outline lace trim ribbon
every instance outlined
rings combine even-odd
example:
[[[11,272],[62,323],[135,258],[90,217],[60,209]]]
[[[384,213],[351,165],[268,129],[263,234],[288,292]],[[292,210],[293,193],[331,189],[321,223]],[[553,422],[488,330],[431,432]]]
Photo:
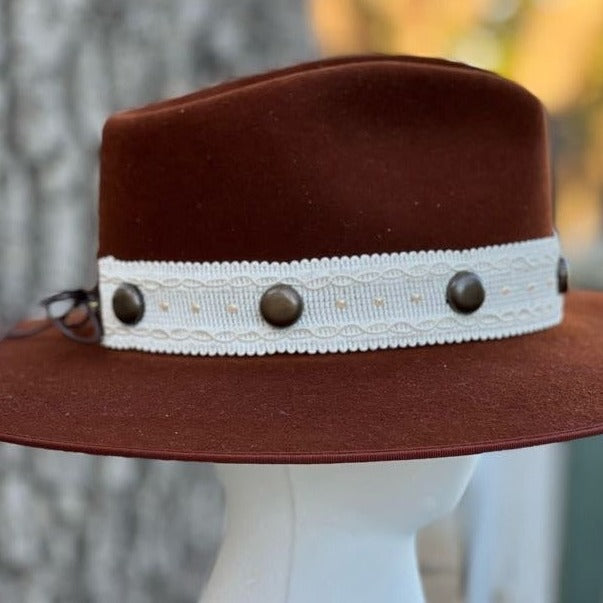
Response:
[[[288,262],[259,262],[253,261],[204,263],[123,261],[110,257],[99,258],[99,283],[104,334],[103,345],[110,348],[196,355],[257,355],[279,353],[320,353],[358,351],[503,338],[548,328],[561,323],[563,311],[563,296],[558,292],[557,271],[560,250],[557,236],[514,243],[462,250],[438,250],[300,260]],[[265,290],[278,282],[294,286],[304,300],[304,313],[293,326],[278,329],[266,323],[259,310],[259,300]],[[446,288],[451,277],[465,269],[480,276],[486,292],[485,302],[476,312],[467,315],[456,313],[446,302]],[[141,321],[132,327],[122,324],[112,312],[112,298],[116,288],[123,283],[136,284],[145,298],[145,312]]]

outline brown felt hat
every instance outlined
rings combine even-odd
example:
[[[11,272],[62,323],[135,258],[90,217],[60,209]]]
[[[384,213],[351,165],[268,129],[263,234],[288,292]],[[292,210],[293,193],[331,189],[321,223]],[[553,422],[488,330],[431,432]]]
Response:
[[[320,61],[236,81],[110,117],[104,129],[101,159],[99,282],[103,339],[94,346],[71,341],[56,329],[0,344],[0,439],[9,442],[90,453],[204,461],[310,463],[403,459],[464,454],[565,440],[603,432],[603,293],[565,291],[564,265],[554,228],[550,162],[545,113],[540,102],[523,88],[496,75],[447,61],[404,57],[365,56]]]

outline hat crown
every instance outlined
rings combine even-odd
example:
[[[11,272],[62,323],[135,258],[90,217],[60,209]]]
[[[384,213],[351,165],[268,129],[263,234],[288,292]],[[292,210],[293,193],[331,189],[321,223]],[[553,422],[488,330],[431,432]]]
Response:
[[[461,249],[545,237],[553,231],[549,157],[545,113],[540,102],[523,88],[496,75],[453,63],[397,57],[367,57],[313,63],[227,84],[110,117],[104,129],[101,162],[100,213],[100,256],[111,255],[124,260],[229,261],[248,259],[270,261],[429,249]]]

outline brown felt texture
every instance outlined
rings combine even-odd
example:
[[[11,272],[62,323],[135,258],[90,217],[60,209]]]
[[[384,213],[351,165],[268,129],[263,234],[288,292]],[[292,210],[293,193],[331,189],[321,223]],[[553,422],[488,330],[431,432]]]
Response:
[[[549,236],[553,231],[549,157],[545,113],[539,101],[518,85],[481,70],[440,60],[405,57],[366,56],[329,59],[239,80],[112,116],[105,127],[101,157],[100,218],[100,254],[127,260],[281,260],[425,249],[466,248]],[[603,432],[603,294],[579,292],[569,294],[563,325],[538,333],[495,341],[340,354],[245,357],[195,357],[119,351],[73,343],[53,330],[30,339],[0,343],[0,441],[102,454],[223,462],[333,462],[416,458],[464,454],[551,442]]]
[[[539,101],[524,89],[496,75],[443,61],[384,57],[366,57],[314,63],[221,86],[113,116],[104,128],[100,193],[100,254],[131,260],[277,260],[436,248],[462,248],[549,236],[552,231],[550,180],[545,114]]]
[[[0,346],[0,440],[77,451],[170,459],[243,462],[323,462],[397,459],[462,454],[556,441],[603,432],[603,295],[596,293],[569,293],[563,325],[538,333],[500,340],[345,354],[215,358],[176,356],[117,351],[74,343],[53,331],[32,339],[3,342]]]

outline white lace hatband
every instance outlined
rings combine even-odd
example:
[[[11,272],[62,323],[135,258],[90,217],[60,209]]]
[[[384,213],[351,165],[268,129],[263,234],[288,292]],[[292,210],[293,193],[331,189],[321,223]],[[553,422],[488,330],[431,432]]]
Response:
[[[559,293],[557,272],[560,252],[557,236],[521,242],[464,250],[426,251],[327,258],[274,263],[253,261],[204,263],[123,261],[110,257],[99,258],[99,285],[104,336],[101,344],[110,348],[196,355],[257,355],[277,353],[319,353],[357,351],[502,338],[536,331],[560,324],[563,312],[563,296]],[[293,286],[303,301],[303,311],[296,323],[284,328],[270,326],[262,315],[259,305],[263,292],[278,283]],[[466,314],[455,311],[447,300],[447,289],[451,279],[462,270],[478,275],[486,297],[477,311]],[[144,312],[140,321],[132,325],[122,323],[115,315],[112,302],[115,291],[125,283],[135,285],[144,300]]]

